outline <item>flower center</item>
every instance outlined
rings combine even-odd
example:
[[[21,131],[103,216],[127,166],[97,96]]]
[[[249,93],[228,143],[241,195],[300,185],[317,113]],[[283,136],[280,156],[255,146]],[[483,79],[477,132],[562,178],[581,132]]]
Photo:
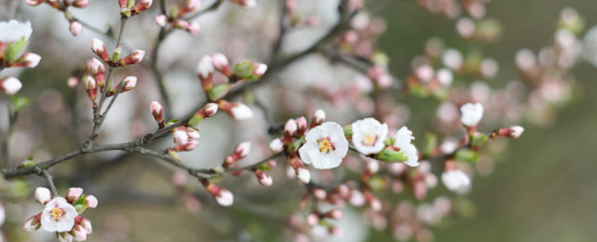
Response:
[[[364,139],[362,142],[363,145],[368,146],[373,146],[377,140],[378,137],[377,136],[374,132],[366,132]]]
[[[335,148],[332,143],[329,137],[326,137],[324,138],[316,141],[319,143],[319,150],[320,152],[324,152],[328,153],[333,150],[335,150]]]
[[[64,214],[64,211],[62,209],[58,208],[55,208],[50,211],[50,215],[52,218],[53,219],[58,222],[58,220],[59,222]]]

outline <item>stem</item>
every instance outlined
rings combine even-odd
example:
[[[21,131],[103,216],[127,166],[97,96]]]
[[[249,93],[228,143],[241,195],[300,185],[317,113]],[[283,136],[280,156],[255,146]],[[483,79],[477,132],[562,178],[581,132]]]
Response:
[[[37,167],[36,171],[38,175],[43,176],[47,179],[48,183],[49,183],[50,189],[52,191],[53,197],[57,197],[59,196],[52,177],[46,169],[44,169]]]
[[[287,0],[280,0],[280,8],[281,14],[280,12],[279,27],[279,34],[277,39],[273,47],[271,57],[272,61],[274,61],[278,59],[280,54],[280,51],[285,34],[288,27],[287,25],[286,18],[287,20],[286,12],[286,8]]]

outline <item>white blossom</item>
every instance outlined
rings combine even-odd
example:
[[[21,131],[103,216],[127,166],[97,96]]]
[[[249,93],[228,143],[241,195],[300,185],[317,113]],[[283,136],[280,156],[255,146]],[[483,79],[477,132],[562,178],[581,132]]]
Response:
[[[78,215],[77,210],[62,197],[56,197],[46,204],[45,208],[42,212],[41,220],[42,228],[49,232],[66,232],[71,231],[75,223],[75,219]]]
[[[372,118],[365,118],[365,119],[356,121],[352,125],[352,141],[356,149],[361,153],[366,155],[379,153],[385,146],[384,142],[389,132],[387,124],[382,124],[378,121]]]
[[[462,115],[461,120],[462,124],[468,127],[476,126],[483,116],[483,108],[482,104],[478,103],[472,104],[473,103],[468,103],[464,105],[460,108]]]
[[[467,193],[470,190],[471,184],[470,178],[463,172],[460,170],[450,170],[443,173],[441,179],[444,185],[451,191],[461,194]]]
[[[50,201],[52,198],[52,196],[50,190],[44,187],[37,187],[35,193],[36,201],[43,205]]]
[[[342,127],[336,123],[332,122],[324,122],[321,126],[317,126],[309,132],[305,138],[306,142],[299,150],[299,153],[304,163],[308,164],[312,163],[315,168],[320,169],[329,169],[338,167],[347,153],[348,149],[348,142],[345,137]]]
[[[398,131],[394,137],[395,141],[393,146],[403,152],[407,159],[404,163],[412,167],[415,167],[419,165],[417,151],[416,147],[410,142],[415,139],[410,130],[406,126],[402,126]]]
[[[8,43],[17,41],[23,38],[28,41],[32,33],[31,22],[28,21],[24,23],[20,23],[16,20],[13,19],[8,22],[0,22],[0,42]]]

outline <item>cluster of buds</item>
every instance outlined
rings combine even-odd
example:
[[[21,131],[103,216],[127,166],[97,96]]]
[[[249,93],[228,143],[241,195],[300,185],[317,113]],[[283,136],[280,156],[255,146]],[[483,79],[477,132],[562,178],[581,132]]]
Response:
[[[70,188],[67,193],[66,197],[52,197],[51,191],[46,188],[40,187],[36,189],[35,195],[37,202],[45,206],[43,211],[27,220],[23,228],[26,231],[33,232],[41,228],[48,232],[55,233],[61,242],[70,242],[74,240],[79,241],[86,241],[87,235],[92,233],[92,229],[91,222],[86,218],[79,215],[88,209],[92,209],[97,207],[98,201],[93,195],[87,195],[83,194],[83,189],[79,188]]]
[[[8,22],[0,22],[0,65],[5,68],[12,67],[21,67],[34,68],[39,64],[41,57],[37,54],[28,52],[24,54],[24,51],[28,44],[28,41],[32,33],[31,23],[29,22],[21,23],[16,20],[11,20]]]
[[[119,0],[119,4],[121,9],[121,16],[128,18],[139,14],[144,11],[149,9],[152,5],[153,0],[142,0],[135,4],[135,0]]]
[[[236,64],[233,70],[229,67],[229,62],[226,56],[220,53],[214,53],[216,54],[203,56],[198,64],[196,69],[199,80],[200,79],[202,87],[211,101],[217,101],[224,97],[230,91],[230,85],[235,83],[241,80],[249,82],[256,81],[260,79],[264,75],[267,70],[267,65],[261,63],[257,63],[249,61],[244,61]],[[216,71],[228,77],[229,83],[224,83],[214,86],[212,79]]]
[[[160,15],[156,16],[155,20],[158,26],[163,28],[168,24],[172,24],[172,27],[186,31],[192,35],[194,35],[199,32],[201,26],[197,23],[183,19],[185,15],[198,9],[201,4],[201,0],[187,0],[184,6],[180,7],[176,6],[172,8],[168,16],[164,15]]]
[[[249,153],[251,148],[251,143],[249,142],[242,142],[236,146],[232,154],[231,154],[225,158],[223,165],[224,168],[230,168],[230,167],[241,159],[245,158]]]
[[[213,183],[206,179],[202,179],[201,181],[203,185],[206,189],[214,198],[219,205],[224,206],[230,206],[232,205],[234,201],[234,197],[232,193],[228,190],[224,188],[221,188],[217,186]]]
[[[186,127],[182,126],[184,127],[179,127],[171,131],[173,135],[174,140],[173,140],[176,145],[172,148],[167,149],[166,152],[169,156],[175,160],[180,163],[181,162],[180,157],[177,152],[186,152],[194,150],[198,145],[198,139],[201,137],[197,130],[191,127]]]
[[[285,16],[291,27],[299,27],[306,26],[304,27],[314,26],[319,24],[319,18],[316,16],[310,16],[306,18],[304,18],[296,13],[297,4],[298,4],[296,0],[288,0],[287,2],[286,0],[285,12]]]
[[[100,60],[112,67],[121,67],[135,64],[140,63],[143,59],[146,51],[140,50],[134,50],[132,53],[121,59],[120,57],[122,50],[122,45],[118,46],[114,52],[111,59],[103,41],[99,40],[101,39],[94,38],[92,42],[92,51],[98,56]]]

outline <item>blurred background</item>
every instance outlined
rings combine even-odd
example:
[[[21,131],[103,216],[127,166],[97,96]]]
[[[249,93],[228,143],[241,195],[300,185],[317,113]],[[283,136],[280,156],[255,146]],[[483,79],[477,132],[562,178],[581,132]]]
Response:
[[[591,227],[597,220],[597,193],[592,185],[597,182],[594,143],[597,143],[597,132],[593,131],[597,118],[597,95],[590,94],[597,89],[597,68],[581,60],[573,69],[577,84],[571,100],[552,120],[541,125],[524,123],[525,133],[495,157],[496,167],[490,175],[475,177],[471,192],[465,196],[473,204],[468,214],[446,218],[433,229],[435,241],[484,242],[595,241],[597,231]],[[274,173],[274,189],[261,189],[251,176],[222,183],[237,195],[236,205],[229,209],[218,207],[195,180],[189,181],[184,189],[198,192],[200,206],[171,186],[172,167],[141,157],[133,157],[124,162],[111,162],[114,158],[123,159],[117,151],[77,160],[52,171],[63,194],[69,186],[79,186],[99,198],[100,208],[84,213],[94,223],[94,232],[87,241],[282,241],[279,236],[283,231],[278,220],[262,220],[259,216],[268,213],[278,216],[278,212],[296,208],[303,190],[295,184],[275,184],[285,179],[283,170]],[[91,111],[83,92],[70,90],[65,83],[74,70],[93,55],[89,47],[96,33],[86,30],[76,39],[68,33],[68,24],[60,13],[47,6],[32,7],[22,4],[19,19],[32,19],[34,32],[28,50],[40,54],[43,60],[36,69],[3,71],[2,75],[19,74],[25,88],[19,93],[33,99],[33,105],[23,114],[10,143],[15,162],[31,155],[40,161],[68,152],[89,134],[90,115],[79,120],[71,117]],[[259,8],[249,13],[227,2],[214,14],[207,14],[197,20],[203,27],[195,37],[178,30],[161,47],[159,67],[166,72],[175,116],[179,116],[205,98],[197,94],[200,87],[193,70],[202,55],[221,51],[231,57],[231,64],[246,59],[266,62],[268,48],[275,39],[278,7],[275,0],[258,0]],[[500,88],[520,77],[514,58],[519,49],[526,48],[536,51],[552,42],[560,12],[567,7],[574,8],[584,18],[586,30],[597,24],[597,2],[578,0],[495,0],[487,4],[487,16],[498,20],[502,27],[502,36],[497,42],[478,46],[486,56],[496,59],[500,65],[498,75],[488,80],[488,86]],[[446,46],[466,50],[470,45],[456,32],[454,20],[428,12],[414,0],[373,1],[368,13],[385,18],[387,29],[376,45],[390,57],[389,71],[404,80],[409,74],[413,58],[421,53],[430,37],[440,37]],[[151,100],[160,99],[149,68],[134,65],[116,74],[116,79],[135,74],[140,80],[134,92],[124,95],[110,115],[100,137],[102,143],[126,142],[156,128],[147,110]],[[210,167],[222,160],[237,143],[245,140],[265,144],[270,140],[263,131],[267,129],[260,110],[253,107],[257,120],[235,124],[222,114],[201,128],[202,141],[197,151],[182,156],[187,164],[198,167]],[[321,26],[291,34],[283,51],[290,52],[308,46],[338,18],[333,14],[336,1],[319,0],[314,4],[299,4],[301,12],[314,14],[320,18]],[[317,70],[301,74],[326,62],[308,58],[303,68],[293,68],[287,72],[281,85],[258,89],[255,96],[268,100],[278,91],[290,96],[297,80],[306,83],[344,77]],[[135,17],[127,28],[124,43],[134,49],[151,49],[158,30],[153,20],[157,10],[153,8],[151,13]],[[369,229],[359,213],[347,211],[345,217],[349,224],[341,225],[346,237],[334,240],[324,237],[315,241],[394,241],[391,233]],[[116,1],[93,1],[87,9],[73,11],[76,16],[89,21],[100,29],[118,24],[118,6]],[[438,103],[428,99],[408,97],[406,103],[413,106],[408,124],[422,140]],[[40,209],[30,193],[24,195],[28,204],[4,202],[8,215],[7,226],[18,229],[24,220]],[[265,103],[266,108],[287,110],[271,116],[277,122],[303,114],[307,104]],[[347,123],[356,116],[341,114],[348,109],[322,104],[330,120]],[[54,241],[53,235],[37,231],[30,239],[26,233],[10,235],[16,241]],[[255,146],[248,160],[256,160],[268,154],[267,147]],[[43,179],[31,176],[30,187],[46,184]],[[8,100],[3,95],[0,99],[2,117]],[[108,168],[96,170],[94,165],[105,163]],[[276,192],[289,195],[271,199]],[[231,124],[236,128],[221,130]],[[155,145],[166,147],[167,141]],[[235,33],[242,33],[237,37],[228,37]],[[209,140],[223,141],[224,145]]]

